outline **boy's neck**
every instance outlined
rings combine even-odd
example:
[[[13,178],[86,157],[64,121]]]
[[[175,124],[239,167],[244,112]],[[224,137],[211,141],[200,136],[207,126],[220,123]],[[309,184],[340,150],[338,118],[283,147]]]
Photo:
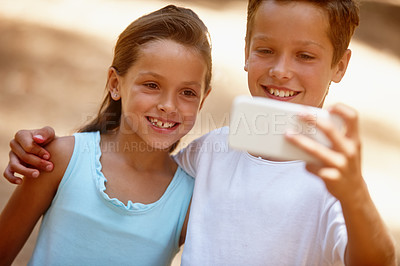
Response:
[[[254,154],[252,153],[248,153],[252,156],[260,159],[269,161],[274,162],[285,162],[294,161],[292,160],[280,160],[273,158],[267,157],[263,155]]]

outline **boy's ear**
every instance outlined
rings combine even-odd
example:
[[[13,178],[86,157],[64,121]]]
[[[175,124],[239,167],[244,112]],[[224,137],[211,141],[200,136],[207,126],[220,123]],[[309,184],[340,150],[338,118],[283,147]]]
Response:
[[[245,62],[244,69],[247,73],[248,69],[248,59],[249,55],[247,43],[246,42],[245,49]]]
[[[108,71],[107,88],[113,100],[117,101],[120,100],[121,97],[119,89],[119,76],[115,68],[111,67],[110,67]]]
[[[332,81],[336,83],[340,82],[345,74],[346,71],[351,57],[351,50],[349,49],[347,49],[342,57],[338,63],[334,67],[334,71],[332,79]]]
[[[201,101],[199,109],[200,111],[202,109],[205,99],[207,98],[210,93],[212,89],[211,87],[210,87],[206,94],[204,96],[202,100]]]

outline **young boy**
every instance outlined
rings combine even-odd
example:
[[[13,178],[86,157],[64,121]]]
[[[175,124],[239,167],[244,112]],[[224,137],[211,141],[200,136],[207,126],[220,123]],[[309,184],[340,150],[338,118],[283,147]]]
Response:
[[[333,144],[331,150],[301,135],[287,135],[288,139],[320,160],[322,165],[313,165],[298,161],[277,161],[244,152],[229,149],[227,141],[228,127],[217,129],[196,140],[176,156],[177,162],[191,175],[196,177],[185,247],[182,258],[182,265],[395,265],[394,245],[372,201],[361,173],[360,146],[357,113],[345,105],[334,105],[330,111],[342,117],[346,124],[347,132],[342,135],[330,122],[318,121],[317,125]],[[322,107],[331,82],[339,82],[345,73],[351,53],[347,48],[351,37],[358,22],[358,9],[355,1],[301,1],[249,0],[245,57],[245,69],[248,73],[248,84],[251,95],[314,106]],[[38,165],[47,163],[22,152],[22,148],[13,140],[13,151],[30,159],[29,163]],[[30,174],[12,155],[11,162],[6,174],[9,180],[13,179],[10,168],[16,172],[18,168]],[[21,132],[19,139],[23,146],[32,142],[31,132]],[[47,153],[36,146],[34,153],[47,157]]]

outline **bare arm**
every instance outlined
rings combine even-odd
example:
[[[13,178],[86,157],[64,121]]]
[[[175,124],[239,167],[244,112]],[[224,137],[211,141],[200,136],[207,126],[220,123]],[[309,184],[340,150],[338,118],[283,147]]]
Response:
[[[387,229],[376,208],[371,198],[366,185],[362,176],[361,165],[361,147],[360,138],[358,130],[358,114],[351,108],[344,105],[335,105],[330,111],[342,117],[347,127],[345,134],[338,131],[330,121],[319,121],[317,125],[332,142],[332,149],[328,148],[302,135],[289,135],[288,138],[293,143],[319,159],[323,165],[307,165],[307,170],[321,178],[324,182],[329,192],[333,195],[340,201],[345,219],[348,236],[348,241],[345,258],[347,265],[395,265],[396,258],[394,244]],[[312,120],[315,118],[311,117],[304,117],[305,120]]]
[[[34,179],[30,178],[26,178],[22,184],[16,188],[0,216],[0,265],[10,265],[22,248],[40,217],[44,214],[49,207],[53,199],[73,151],[74,141],[74,137],[64,137],[56,140],[46,147],[53,155],[52,160],[57,166],[51,173],[43,173],[42,178]]]
[[[36,130],[21,130],[16,133],[14,138],[10,143],[11,150],[9,154],[9,163],[3,174],[8,181],[15,184],[22,184],[22,179],[16,176],[15,173],[18,173],[26,177],[38,177],[40,173],[39,171],[52,171],[54,165],[49,161],[50,157],[50,154],[43,146],[49,143],[55,139],[55,135],[54,130],[50,127],[46,127]]]

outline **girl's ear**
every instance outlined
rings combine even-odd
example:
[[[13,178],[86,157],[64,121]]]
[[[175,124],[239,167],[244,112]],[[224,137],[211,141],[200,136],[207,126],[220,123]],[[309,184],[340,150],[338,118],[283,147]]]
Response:
[[[351,54],[351,50],[349,49],[347,49],[342,57],[336,66],[334,66],[334,72],[331,80],[336,83],[340,82],[345,74],[346,71],[350,60]]]
[[[110,67],[108,71],[108,77],[107,84],[107,88],[110,94],[111,98],[115,101],[116,101],[120,100],[121,97],[119,87],[119,76],[115,68],[111,67]]]

